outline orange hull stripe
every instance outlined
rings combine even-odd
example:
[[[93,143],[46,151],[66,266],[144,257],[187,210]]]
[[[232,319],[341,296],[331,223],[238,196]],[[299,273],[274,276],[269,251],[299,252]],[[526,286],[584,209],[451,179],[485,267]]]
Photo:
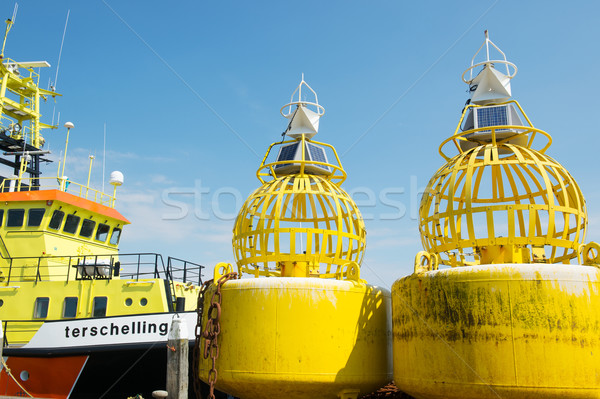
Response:
[[[130,223],[126,218],[113,208],[108,207],[87,199],[83,198],[58,190],[41,190],[37,191],[21,191],[4,193],[0,193],[0,202],[13,202],[18,201],[22,202],[31,201],[59,201],[71,205],[118,220],[126,224]]]
[[[66,399],[69,395],[87,359],[87,356],[65,356],[67,357],[49,358],[23,357],[21,358],[9,357],[7,362],[12,374],[27,391],[35,397],[62,399]],[[3,369],[0,373],[0,395],[17,396],[27,396],[8,374]],[[21,380],[21,372],[27,371],[29,378],[25,381]]]

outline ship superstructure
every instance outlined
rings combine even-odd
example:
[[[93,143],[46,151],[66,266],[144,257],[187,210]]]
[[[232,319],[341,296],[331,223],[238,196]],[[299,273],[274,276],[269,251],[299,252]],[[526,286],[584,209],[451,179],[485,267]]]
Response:
[[[40,103],[60,94],[39,88],[39,75],[34,69],[49,66],[47,62],[22,62],[2,57],[0,64],[0,163],[2,167],[0,186],[0,317],[4,334],[3,351],[7,365],[0,374],[0,395],[70,398],[97,396],[105,393],[124,397],[142,393],[149,397],[151,390],[164,388],[167,333],[173,316],[176,311],[189,321],[191,337],[196,316],[194,311],[201,278],[201,265],[152,253],[121,254],[118,248],[124,226],[130,223],[115,207],[117,187],[124,183],[121,172],[111,172],[112,193],[105,193],[90,186],[72,181],[65,175],[67,146],[56,176],[42,176],[40,164],[50,162],[41,131],[58,128],[41,122]],[[67,121],[67,141],[74,124]],[[7,35],[13,21],[7,20]],[[152,372],[145,362],[154,362]],[[155,381],[155,385],[148,385],[148,379]]]

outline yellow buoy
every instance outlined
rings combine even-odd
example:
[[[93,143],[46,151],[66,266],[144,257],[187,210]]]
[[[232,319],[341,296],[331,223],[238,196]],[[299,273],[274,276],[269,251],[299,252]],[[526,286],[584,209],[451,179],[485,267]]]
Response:
[[[391,381],[391,298],[388,290],[370,285],[360,278],[360,268],[366,244],[366,233],[360,212],[351,197],[340,187],[346,176],[333,146],[311,140],[317,132],[319,119],[324,111],[311,88],[302,80],[290,103],[282,108],[282,114],[290,120],[286,134],[293,139],[277,143],[279,150],[275,162],[266,161],[275,145],[271,145],[257,173],[262,186],[249,196],[237,217],[233,233],[233,246],[238,275],[254,278],[230,279],[233,267],[223,264],[216,265],[214,283],[204,292],[202,325],[203,337],[199,343],[199,377],[221,391],[243,398],[354,398],[373,391]],[[302,88],[312,91],[315,102],[302,100]],[[328,161],[328,153],[336,158],[337,164]],[[292,101],[297,92],[298,100]]]
[[[516,74],[516,67],[505,59],[489,59],[490,46],[497,48],[485,33],[486,61],[472,64],[463,75],[472,95],[453,136],[442,143],[440,152],[447,162],[431,179],[421,201],[419,227],[424,248],[415,259],[415,273],[396,281],[392,288],[394,380],[400,389],[418,398],[600,398],[600,270],[598,266],[598,243],[584,244],[587,221],[585,201],[577,184],[568,171],[545,153],[552,141],[549,135],[533,126],[517,102],[511,99],[510,80]],[[459,153],[452,158],[445,155],[445,144],[454,144]],[[547,140],[541,148],[533,148],[539,138]],[[482,68],[475,77],[466,75],[478,67]]]

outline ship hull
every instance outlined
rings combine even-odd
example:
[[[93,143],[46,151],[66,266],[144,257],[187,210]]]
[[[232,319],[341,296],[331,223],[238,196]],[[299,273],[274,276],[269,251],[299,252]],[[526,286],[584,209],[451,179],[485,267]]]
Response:
[[[451,268],[415,274],[396,281],[392,289],[394,379],[398,388],[417,398],[600,398],[600,269],[588,266],[533,264],[507,264]]]
[[[18,348],[5,348],[4,353],[11,373],[26,391],[38,398],[76,399],[124,397],[130,397],[140,394],[144,397],[151,397],[152,391],[166,389],[167,357],[167,334],[161,334],[161,330],[167,332],[173,315],[169,313],[82,320],[74,320],[45,323],[28,344]],[[23,391],[4,370],[0,375],[0,395],[13,396],[20,396]],[[186,322],[190,339],[190,357],[193,352],[196,312],[186,312],[179,314]],[[106,337],[98,337],[100,342],[94,342],[95,337],[80,337],[84,327],[88,333],[95,327],[98,332],[105,326]],[[131,338],[132,325],[140,328],[140,337]],[[190,370],[189,393],[193,393],[193,376]],[[129,334],[121,334],[126,329]],[[74,331],[78,337],[72,337]],[[24,381],[22,374],[28,377]],[[109,336],[112,328],[113,335]]]

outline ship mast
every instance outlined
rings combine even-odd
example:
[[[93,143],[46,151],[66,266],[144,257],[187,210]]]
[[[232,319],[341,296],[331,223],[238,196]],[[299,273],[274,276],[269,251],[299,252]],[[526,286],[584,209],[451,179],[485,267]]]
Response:
[[[6,28],[0,58],[0,149],[5,157],[0,157],[0,163],[13,168],[13,175],[20,176],[24,173],[28,173],[31,180],[31,188],[39,187],[40,167],[40,162],[52,162],[48,159],[41,157],[50,152],[41,150],[45,142],[40,130],[47,128],[54,129],[58,126],[49,125],[41,122],[40,104],[42,100],[46,101],[48,97],[54,98],[61,94],[39,88],[39,74],[35,72],[33,68],[50,67],[49,63],[45,61],[22,62],[3,57],[8,34],[14,22],[14,18],[6,20]],[[11,176],[0,176],[2,180]]]

